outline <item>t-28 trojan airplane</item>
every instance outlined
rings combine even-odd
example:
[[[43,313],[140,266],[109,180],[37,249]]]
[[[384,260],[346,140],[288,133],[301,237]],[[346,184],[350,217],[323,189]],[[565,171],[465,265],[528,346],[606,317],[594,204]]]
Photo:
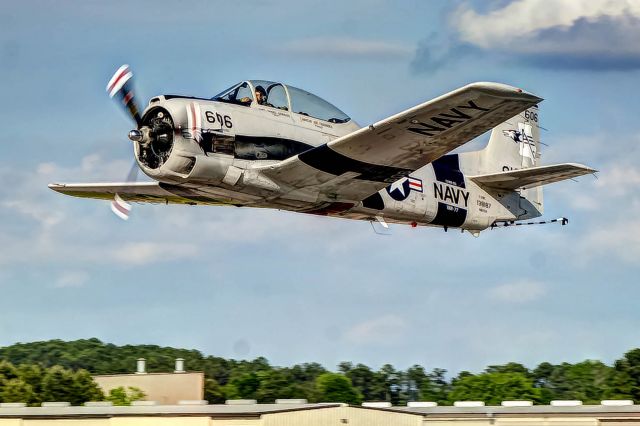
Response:
[[[132,73],[125,64],[116,73],[107,86],[108,93],[124,105],[138,127],[129,133],[138,167],[155,182],[50,184],[51,189],[72,196],[113,200],[111,209],[122,218],[127,218],[132,202],[261,207],[375,222],[430,226],[466,230],[477,236],[481,230],[501,224],[515,224],[543,215],[542,185],[596,172],[589,167],[571,163],[541,166],[538,105],[543,99],[520,89],[497,83],[473,83],[367,126],[361,128],[339,109],[313,94],[282,83],[252,80],[237,84],[210,99],[171,95],[156,96],[141,113],[133,96]],[[483,150],[454,154],[450,152],[491,129],[488,145]]]

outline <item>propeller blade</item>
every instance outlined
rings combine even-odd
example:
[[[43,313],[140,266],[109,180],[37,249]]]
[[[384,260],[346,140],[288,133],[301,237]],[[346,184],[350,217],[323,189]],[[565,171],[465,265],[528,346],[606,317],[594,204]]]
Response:
[[[127,178],[126,182],[129,183],[136,182],[139,170],[139,167],[135,159],[130,170],[127,176]]]
[[[114,214],[123,220],[127,221],[131,212],[132,208],[131,204],[126,201],[120,197],[119,193],[116,193],[111,203],[111,209]],[[127,176],[126,183],[136,182],[139,168],[135,160]]]
[[[124,64],[119,68],[110,80],[106,88],[109,95],[112,98],[116,97],[126,109],[131,117],[134,119],[139,128],[141,124],[141,118],[139,113],[139,109],[136,103],[133,88],[133,74],[128,65]]]
[[[128,220],[131,211],[132,205],[125,201],[116,193],[111,203],[111,209],[113,213],[123,220]]]

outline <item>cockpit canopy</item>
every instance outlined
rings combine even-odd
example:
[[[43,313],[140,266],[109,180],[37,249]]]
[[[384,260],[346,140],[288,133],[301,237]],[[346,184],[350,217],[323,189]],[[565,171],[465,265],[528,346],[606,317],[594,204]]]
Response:
[[[261,106],[279,109],[314,118],[334,123],[345,123],[351,121],[349,117],[335,106],[315,95],[297,88],[279,83],[261,80],[250,80],[235,85],[212,98],[215,101],[231,103],[248,107],[255,106]]]

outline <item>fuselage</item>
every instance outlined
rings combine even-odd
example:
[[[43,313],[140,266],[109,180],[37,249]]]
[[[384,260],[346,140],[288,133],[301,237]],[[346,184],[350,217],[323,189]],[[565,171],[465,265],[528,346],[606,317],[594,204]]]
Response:
[[[449,154],[395,182],[364,200],[335,200],[288,191],[260,175],[261,168],[281,162],[355,131],[360,127],[346,116],[338,118],[314,117],[323,113],[304,112],[301,107],[296,108],[296,92],[283,85],[282,105],[234,102],[174,96],[160,96],[151,100],[143,115],[148,121],[153,117],[170,118],[174,131],[172,143],[146,149],[134,143],[137,162],[147,175],[165,184],[166,189],[181,187],[189,190],[195,203],[260,207],[363,220],[382,219],[387,222],[420,225],[460,228],[472,231],[485,229],[497,220],[513,220],[533,217],[517,193],[489,193],[466,177],[465,172],[474,168],[473,159],[463,154]],[[188,115],[196,104],[201,120],[196,127]]]

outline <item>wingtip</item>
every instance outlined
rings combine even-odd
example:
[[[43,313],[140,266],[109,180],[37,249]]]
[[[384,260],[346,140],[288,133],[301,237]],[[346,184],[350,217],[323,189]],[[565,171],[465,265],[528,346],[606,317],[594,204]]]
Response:
[[[579,163],[568,163],[571,165],[575,167],[580,168],[586,171],[587,173],[585,174],[592,174],[599,173],[600,171],[589,166]]]
[[[509,97],[528,98],[529,101],[536,104],[541,102],[545,99],[523,89],[502,83],[490,82],[475,82],[465,86],[468,87],[484,91],[491,94],[503,97]]]
[[[66,184],[55,183],[51,183],[47,185],[49,189],[59,193],[65,193],[64,191],[67,186]]]

